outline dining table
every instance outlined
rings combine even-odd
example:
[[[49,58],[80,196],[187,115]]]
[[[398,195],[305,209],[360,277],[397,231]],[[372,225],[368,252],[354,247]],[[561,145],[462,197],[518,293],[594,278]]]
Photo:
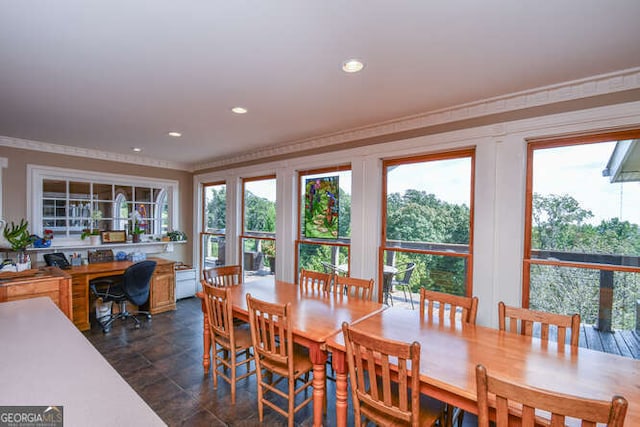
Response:
[[[629,404],[624,425],[640,426],[640,361],[584,348],[547,342],[536,338],[456,321],[440,324],[437,319],[429,319],[421,312],[392,307],[352,323],[353,328],[389,339],[407,342],[417,342],[421,344],[420,365],[420,381],[422,393],[477,415],[475,369],[478,364],[484,365],[490,374],[512,381],[565,394],[610,401],[614,395],[624,396]],[[325,348],[332,353],[333,367],[336,373],[336,425],[347,426],[347,368],[343,333],[338,333],[326,341]]]
[[[250,293],[253,298],[272,303],[279,304],[291,303],[293,331],[294,341],[308,348],[310,360],[313,364],[313,426],[323,425],[324,408],[327,353],[326,341],[341,331],[342,322],[354,323],[384,310],[385,306],[377,302],[350,297],[341,293],[313,290],[303,290],[296,284],[267,278],[231,286],[231,299],[234,318],[248,321],[248,313],[246,295]],[[204,348],[203,363],[207,372],[210,358],[211,344],[207,319],[204,315]]]

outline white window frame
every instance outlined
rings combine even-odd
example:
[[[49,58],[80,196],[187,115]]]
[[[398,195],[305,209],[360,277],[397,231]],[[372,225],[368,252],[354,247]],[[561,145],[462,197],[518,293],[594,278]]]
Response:
[[[42,236],[42,219],[43,183],[44,179],[74,180],[121,185],[158,188],[166,192],[169,209],[169,225],[172,230],[179,229],[179,181],[138,176],[115,174],[35,165],[27,164],[27,219],[31,227],[31,232]],[[77,240],[73,237],[56,237],[52,245],[57,246]]]

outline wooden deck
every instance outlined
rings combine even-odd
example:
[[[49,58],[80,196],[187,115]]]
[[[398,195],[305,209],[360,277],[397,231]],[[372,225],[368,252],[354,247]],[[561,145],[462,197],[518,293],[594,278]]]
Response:
[[[640,332],[629,330],[617,330],[614,332],[601,332],[594,328],[593,325],[582,324],[580,334],[579,346],[591,349],[619,355],[636,359],[640,359]]]

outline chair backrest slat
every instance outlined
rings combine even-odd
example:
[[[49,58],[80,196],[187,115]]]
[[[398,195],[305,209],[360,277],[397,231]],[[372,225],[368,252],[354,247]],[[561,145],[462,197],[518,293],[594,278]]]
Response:
[[[373,279],[364,279],[340,276],[337,275],[333,277],[333,284],[328,288],[333,292],[340,295],[346,295],[360,299],[367,300],[371,300],[373,291]]]
[[[478,297],[465,297],[434,291],[427,290],[424,288],[420,288],[420,305],[421,313],[425,314],[425,307],[426,305],[428,319],[434,319],[435,303],[438,303],[437,313],[439,323],[442,324],[445,319],[445,313],[448,313],[448,320],[453,324],[459,316],[461,322],[465,323],[476,324]]]
[[[214,337],[217,336],[223,337],[231,341],[233,340],[233,324],[232,307],[230,303],[230,290],[227,288],[214,287],[202,279],[201,284],[203,289],[206,312],[209,322],[209,326]]]
[[[420,344],[417,342],[407,343],[385,339],[352,328],[345,322],[342,327],[345,342],[356,424],[360,425],[361,416],[365,416],[370,420],[377,423],[389,423],[390,419],[417,426],[420,414],[419,393]],[[397,372],[392,372],[393,365],[397,367]]]
[[[555,342],[559,344],[565,344],[567,339],[567,333],[570,332],[570,345],[575,346],[579,345],[580,318],[580,314],[566,315],[556,314],[505,305],[502,301],[498,303],[499,320],[499,329],[528,336],[533,336],[536,324],[540,324],[540,338],[546,342],[552,341],[555,332]],[[558,345],[559,350],[564,350],[564,345]]]
[[[331,274],[324,273],[316,271],[302,269],[300,272],[299,281],[298,283],[301,290],[307,292],[324,292],[328,291],[332,278]]]
[[[291,310],[291,302],[283,305],[271,303],[252,298],[250,294],[246,296],[250,322],[252,339],[254,350],[261,358],[287,366],[290,374],[293,374],[293,344],[292,327],[290,314]]]
[[[496,427],[505,427],[509,425],[509,417],[521,418],[522,426],[533,426],[540,423],[540,417],[547,418],[550,426],[564,426],[567,417],[582,421],[582,426],[593,426],[597,423],[601,423],[611,427],[622,427],[624,422],[628,405],[627,401],[622,397],[614,395],[611,401],[605,401],[561,394],[498,378],[489,374],[484,366],[476,365],[476,376],[478,411],[478,427],[489,427],[490,423],[489,416],[490,404],[489,395],[495,395]],[[544,413],[551,414],[549,419]]]
[[[203,277],[206,282],[215,287],[225,287],[237,285],[242,283],[242,267],[239,265],[230,265],[215,267],[203,270]]]

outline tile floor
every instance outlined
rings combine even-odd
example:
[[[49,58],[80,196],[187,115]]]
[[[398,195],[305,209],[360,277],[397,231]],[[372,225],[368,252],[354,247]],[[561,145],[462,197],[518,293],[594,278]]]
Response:
[[[229,387],[224,381],[219,380],[218,389],[214,390],[211,374],[204,375],[202,365],[202,315],[198,298],[189,298],[178,301],[176,311],[155,315],[150,323],[144,322],[140,329],[133,328],[133,321],[115,323],[110,334],[103,334],[100,328],[95,326],[84,334],[109,362],[169,426],[251,426],[260,424],[258,420],[255,375],[238,383],[236,405],[231,405]],[[334,412],[335,400],[330,398],[335,395],[335,382],[328,381],[328,415],[325,419],[325,426],[335,425]],[[306,426],[312,425],[313,407],[309,405],[295,416],[295,425]],[[264,426],[286,425],[286,419],[270,409],[265,408]],[[464,425],[471,426],[476,425],[475,417],[466,415]],[[353,416],[349,413],[349,424],[353,426]]]

